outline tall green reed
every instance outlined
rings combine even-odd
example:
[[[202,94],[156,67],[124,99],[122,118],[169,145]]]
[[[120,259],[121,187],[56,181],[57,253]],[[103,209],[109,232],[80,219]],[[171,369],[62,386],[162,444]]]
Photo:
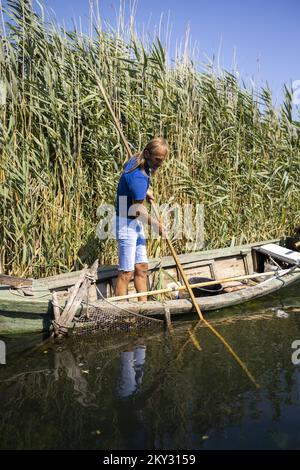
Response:
[[[279,111],[273,106],[271,89],[263,88],[257,92],[242,85],[235,74],[228,71],[215,71],[213,64],[209,64],[200,72],[196,61],[190,58],[186,46],[171,67],[167,48],[158,37],[152,40],[139,39],[132,25],[126,30],[121,19],[118,28],[104,31],[99,18],[93,21],[93,34],[85,35],[78,30],[66,31],[53,22],[48,23],[33,10],[29,1],[7,0],[7,8],[10,18],[2,28],[0,40],[0,80],[6,87],[6,102],[0,106],[0,215],[2,222],[0,229],[0,261],[3,272],[29,276],[41,276],[78,268],[98,255],[101,263],[117,262],[115,241],[97,241],[95,230],[97,224],[96,209],[101,203],[114,203],[117,182],[126,154],[98,88],[96,78],[101,79],[134,153],[154,135],[163,135],[168,139],[171,149],[170,158],[153,182],[158,202],[203,203],[205,207],[205,229],[206,247],[211,248],[275,237],[291,232],[300,215],[299,171],[300,155],[300,124],[292,119],[292,98],[290,89],[285,85],[285,99]],[[165,254],[165,245],[152,239],[148,245],[149,254],[159,256]],[[185,250],[185,240],[176,240],[175,245],[179,252]]]

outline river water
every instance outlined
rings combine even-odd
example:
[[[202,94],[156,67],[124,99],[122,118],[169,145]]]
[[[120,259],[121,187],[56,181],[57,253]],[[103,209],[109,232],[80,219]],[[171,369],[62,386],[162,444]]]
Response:
[[[209,329],[198,324],[192,341],[188,330],[197,324],[195,318],[173,322],[173,333],[162,331],[150,331],[137,335],[118,334],[107,337],[101,334],[69,340],[65,345],[54,345],[48,342],[44,343],[41,335],[25,335],[1,339],[5,341],[7,350],[6,365],[0,365],[0,449],[186,449],[300,449],[300,365],[295,364],[299,356],[292,346],[295,340],[300,340],[300,283],[258,302],[213,313],[207,316],[239,356],[253,376],[258,388]]]

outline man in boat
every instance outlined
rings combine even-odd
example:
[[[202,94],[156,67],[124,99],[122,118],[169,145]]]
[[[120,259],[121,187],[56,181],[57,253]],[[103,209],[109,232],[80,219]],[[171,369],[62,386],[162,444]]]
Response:
[[[119,270],[116,286],[116,296],[125,295],[127,294],[129,282],[134,274],[134,285],[137,292],[143,292],[147,291],[147,282],[148,260],[146,250],[146,241],[143,228],[143,222],[151,226],[161,235],[163,235],[163,226],[150,216],[145,205],[145,201],[149,202],[154,199],[152,190],[149,187],[151,174],[152,176],[163,163],[167,157],[169,150],[168,145],[164,138],[158,137],[150,140],[144,149],[140,154],[134,156],[126,163],[118,185],[116,207],[116,236],[118,244]],[[143,296],[138,299],[142,301],[147,301],[147,296]]]

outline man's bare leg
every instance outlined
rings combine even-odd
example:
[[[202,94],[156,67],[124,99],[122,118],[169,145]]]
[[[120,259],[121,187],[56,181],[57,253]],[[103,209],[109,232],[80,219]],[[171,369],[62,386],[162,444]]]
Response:
[[[116,296],[127,295],[128,291],[128,285],[132,277],[133,273],[132,271],[119,271],[117,279],[116,284],[115,292]]]
[[[147,291],[147,279],[148,263],[139,263],[135,265],[134,278],[134,285],[137,292],[143,292]],[[140,301],[147,301],[147,296],[142,296],[137,299]]]

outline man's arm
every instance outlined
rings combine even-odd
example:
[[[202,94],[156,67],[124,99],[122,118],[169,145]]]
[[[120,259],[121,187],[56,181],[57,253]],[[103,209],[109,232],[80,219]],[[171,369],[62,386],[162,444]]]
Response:
[[[128,178],[127,183],[132,197],[133,203],[131,207],[130,207],[127,215],[139,218],[142,222],[152,226],[156,233],[162,235],[165,231],[161,223],[151,216],[148,212],[146,207],[144,203],[146,198],[147,201],[154,200],[153,192],[152,189],[147,188],[147,180],[142,176],[136,174],[134,178]]]
[[[152,217],[147,210],[147,209],[144,203],[144,200],[138,200],[140,201],[135,200],[134,202],[133,200],[133,204],[129,209],[129,215],[131,216],[135,216],[144,223],[146,223],[151,226],[152,226],[155,231],[161,235],[165,234],[165,230],[163,226],[157,219]]]

